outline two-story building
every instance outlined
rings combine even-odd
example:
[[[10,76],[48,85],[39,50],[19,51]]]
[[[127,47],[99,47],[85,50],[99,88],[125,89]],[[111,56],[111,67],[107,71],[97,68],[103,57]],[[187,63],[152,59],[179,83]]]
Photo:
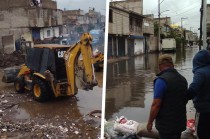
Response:
[[[143,28],[143,23],[142,8],[140,4],[142,4],[143,6],[142,0],[128,0],[126,1],[122,1],[110,2],[109,17],[109,21],[108,42],[108,58],[113,57],[132,56],[141,54],[145,52],[143,32],[142,26]],[[139,4],[140,8],[135,5]]]
[[[62,11],[57,9],[57,4],[55,1],[49,0],[42,0],[41,7],[32,6],[29,0],[19,0],[18,2],[14,2],[14,0],[8,0],[4,1],[0,1],[0,49],[4,48],[5,53],[10,53],[14,51],[15,46],[15,42],[16,40],[21,38],[21,36],[25,38],[26,41],[30,41],[33,42],[37,40],[42,40],[46,38],[51,38],[55,36],[59,36],[59,26],[63,25],[62,18]]]

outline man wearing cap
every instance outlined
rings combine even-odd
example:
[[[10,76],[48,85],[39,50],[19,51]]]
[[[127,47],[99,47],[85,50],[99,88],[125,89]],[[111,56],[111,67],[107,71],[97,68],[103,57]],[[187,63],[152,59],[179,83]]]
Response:
[[[157,129],[159,132],[160,139],[180,139],[181,137],[181,132],[185,130],[186,128],[186,114],[187,92],[187,87],[188,85],[186,79],[174,69],[174,66],[172,58],[170,55],[164,54],[159,57],[158,61],[160,73],[157,74],[157,78],[154,81],[154,95],[153,102],[151,107],[149,119],[147,125],[147,130],[150,131],[152,130],[153,122],[155,119],[155,125]]]

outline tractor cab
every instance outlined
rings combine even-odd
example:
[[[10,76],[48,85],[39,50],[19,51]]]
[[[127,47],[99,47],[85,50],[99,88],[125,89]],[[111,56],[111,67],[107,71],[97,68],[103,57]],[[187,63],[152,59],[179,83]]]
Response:
[[[64,54],[69,48],[70,47],[65,45],[51,44],[38,44],[40,45],[35,45],[34,48],[30,48],[27,52],[26,61],[26,65],[31,71],[42,74],[43,75],[46,70],[48,70],[52,73],[53,73],[55,79],[58,80],[66,80],[66,71],[65,62],[63,58]]]

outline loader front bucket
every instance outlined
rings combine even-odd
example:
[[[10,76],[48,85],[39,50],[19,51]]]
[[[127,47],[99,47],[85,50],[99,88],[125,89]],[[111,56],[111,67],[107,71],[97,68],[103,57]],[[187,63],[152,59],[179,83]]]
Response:
[[[3,75],[2,82],[9,83],[15,82],[14,81],[16,77],[17,77],[18,73],[20,70],[20,66],[16,66],[12,67],[9,67],[4,69],[3,71]]]

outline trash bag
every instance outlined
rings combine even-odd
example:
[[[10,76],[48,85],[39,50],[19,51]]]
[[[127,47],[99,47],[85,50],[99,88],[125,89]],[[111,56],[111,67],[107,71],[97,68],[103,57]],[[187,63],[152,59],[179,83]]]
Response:
[[[181,139],[195,139],[195,135],[194,137],[192,130],[186,129],[186,130],[182,132],[181,137]]]
[[[118,132],[114,130],[114,126],[115,122],[113,121],[107,121],[105,120],[104,128],[104,132],[105,136],[104,134],[105,137],[110,139],[114,138],[118,136]]]
[[[139,124],[138,122],[131,120],[123,120],[123,123],[122,120],[121,121],[120,119],[121,123],[117,123],[117,121],[114,125],[114,130],[119,132],[123,134],[124,135],[133,135],[137,133]]]

